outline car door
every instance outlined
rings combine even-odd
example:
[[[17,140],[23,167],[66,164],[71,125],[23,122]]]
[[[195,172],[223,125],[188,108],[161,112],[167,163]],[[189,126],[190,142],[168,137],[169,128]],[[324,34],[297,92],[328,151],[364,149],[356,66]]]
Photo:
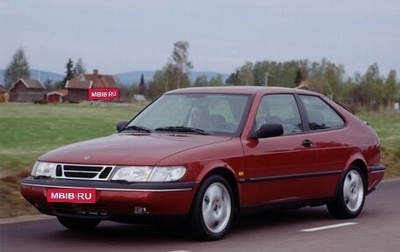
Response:
[[[305,128],[308,132],[308,138],[312,144],[318,151],[318,155],[317,164],[314,173],[320,175],[315,178],[313,183],[319,186],[319,196],[333,196],[341,174],[347,163],[349,156],[356,152],[353,146],[344,144],[350,136],[348,135],[345,120],[327,103],[320,97],[316,95],[299,95],[299,98],[304,108],[304,112],[307,118],[307,124]]]
[[[273,137],[245,140],[244,148],[246,169],[242,180],[243,196],[242,203],[247,206],[292,201],[312,197],[314,193],[318,190],[312,183],[313,173],[316,168],[317,156],[317,152],[313,145],[309,144],[308,134],[304,132],[298,106],[294,94],[270,94],[262,97],[257,112],[254,124],[255,130],[263,124],[281,124],[283,127],[283,135]]]

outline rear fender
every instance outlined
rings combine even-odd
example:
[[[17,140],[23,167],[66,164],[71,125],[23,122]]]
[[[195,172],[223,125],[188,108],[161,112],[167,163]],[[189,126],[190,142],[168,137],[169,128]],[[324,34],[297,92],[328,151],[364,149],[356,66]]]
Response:
[[[344,168],[341,173],[340,178],[336,186],[335,193],[334,195],[337,195],[339,191],[340,187],[340,184],[347,171],[350,169],[351,165],[355,165],[360,168],[361,171],[365,181],[364,189],[367,190],[368,184],[368,170],[365,159],[363,157],[360,153],[355,153],[351,156],[350,156],[345,165]]]

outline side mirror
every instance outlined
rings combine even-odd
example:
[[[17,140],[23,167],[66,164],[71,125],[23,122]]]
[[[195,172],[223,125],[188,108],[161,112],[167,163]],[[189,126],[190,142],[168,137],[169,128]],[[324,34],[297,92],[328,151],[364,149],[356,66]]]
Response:
[[[117,132],[118,132],[125,127],[128,123],[128,121],[119,121],[118,123],[117,121],[116,128]]]
[[[262,124],[260,128],[254,132],[252,133],[250,137],[254,139],[263,138],[265,138],[279,136],[283,135],[283,128],[282,124]]]

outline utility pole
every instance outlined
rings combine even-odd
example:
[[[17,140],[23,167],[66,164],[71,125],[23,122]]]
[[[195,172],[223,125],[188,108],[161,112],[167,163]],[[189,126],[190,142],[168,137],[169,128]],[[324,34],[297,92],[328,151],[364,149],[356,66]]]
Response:
[[[268,78],[270,74],[267,72],[265,72],[265,80],[264,85],[267,86],[268,86]]]

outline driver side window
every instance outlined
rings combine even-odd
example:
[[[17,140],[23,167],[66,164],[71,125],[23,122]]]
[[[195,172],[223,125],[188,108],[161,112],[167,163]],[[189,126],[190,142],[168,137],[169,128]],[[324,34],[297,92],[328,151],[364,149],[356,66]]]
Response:
[[[282,124],[284,132],[282,133],[285,135],[294,134],[302,132],[302,126],[299,111],[294,96],[290,94],[276,94],[274,95],[267,95],[263,97],[259,106],[256,117],[256,127],[259,128],[263,124]]]

